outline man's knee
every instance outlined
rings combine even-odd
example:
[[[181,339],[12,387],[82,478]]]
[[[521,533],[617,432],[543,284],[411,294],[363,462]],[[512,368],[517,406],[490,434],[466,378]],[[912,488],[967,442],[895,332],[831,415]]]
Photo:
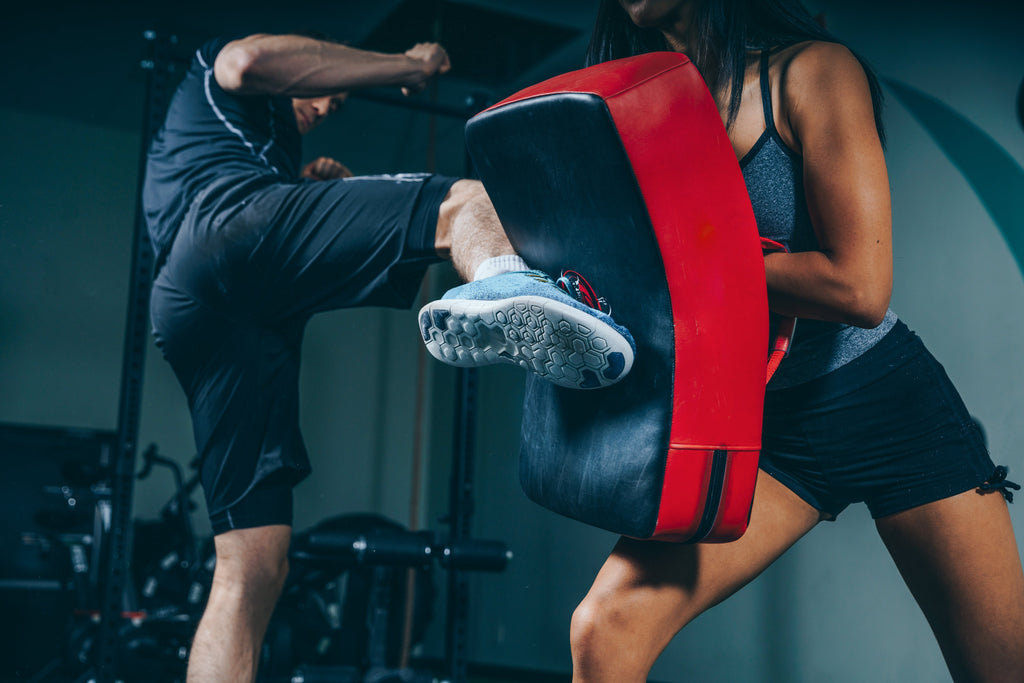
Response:
[[[214,590],[247,598],[268,598],[275,602],[288,575],[288,554],[291,536],[291,527],[283,525],[274,525],[245,529],[235,529],[216,536],[214,540],[216,549],[216,562],[214,574]]]
[[[488,200],[486,191],[481,181],[473,179],[460,179],[452,184],[441,205],[441,213],[456,211],[460,207],[473,201]]]
[[[494,209],[481,181],[470,179],[460,179],[452,185],[439,208],[437,228],[435,236],[435,249],[442,258],[450,258],[453,226],[458,217],[470,216],[476,223],[485,223],[494,216]]]

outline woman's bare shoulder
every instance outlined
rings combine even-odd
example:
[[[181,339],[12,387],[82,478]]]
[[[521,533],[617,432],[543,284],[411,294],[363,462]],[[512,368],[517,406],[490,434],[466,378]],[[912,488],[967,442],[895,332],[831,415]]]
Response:
[[[842,44],[822,41],[806,41],[783,48],[773,60],[773,67],[778,69],[783,90],[790,95],[806,94],[809,89],[812,94],[834,89],[865,84],[866,78],[863,67],[851,50]]]

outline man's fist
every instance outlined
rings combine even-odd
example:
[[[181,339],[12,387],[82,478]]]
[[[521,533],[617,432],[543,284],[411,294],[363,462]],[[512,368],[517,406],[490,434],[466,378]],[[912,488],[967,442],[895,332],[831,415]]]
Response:
[[[434,76],[446,73],[450,70],[451,66],[449,58],[443,47],[436,43],[418,43],[405,52],[406,56],[419,62],[421,67],[421,72],[407,81],[402,88],[403,95],[411,95],[421,92]]]
[[[319,157],[306,165],[300,174],[302,177],[314,180],[329,180],[350,177],[354,175],[348,168],[336,160],[326,157]]]

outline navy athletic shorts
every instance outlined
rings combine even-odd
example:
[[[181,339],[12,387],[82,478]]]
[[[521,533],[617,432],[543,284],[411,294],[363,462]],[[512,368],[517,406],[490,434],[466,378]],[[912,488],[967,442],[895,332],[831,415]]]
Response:
[[[409,307],[413,304],[427,266],[439,261],[434,245],[439,206],[456,179],[424,174],[368,176],[320,182],[280,183],[259,179],[222,178],[203,191],[192,204],[152,288],[151,315],[155,339],[187,395],[200,462],[200,474],[214,533],[240,528],[291,523],[291,488],[311,471],[298,420],[298,386],[301,343],[306,323],[315,312],[361,306]]]
[[[864,501],[875,519],[977,488],[994,476],[996,469],[988,453],[981,430],[968,411],[943,368],[904,322],[898,322],[882,340],[855,360],[829,374],[794,387],[767,392],[760,468],[832,519],[849,504]]]

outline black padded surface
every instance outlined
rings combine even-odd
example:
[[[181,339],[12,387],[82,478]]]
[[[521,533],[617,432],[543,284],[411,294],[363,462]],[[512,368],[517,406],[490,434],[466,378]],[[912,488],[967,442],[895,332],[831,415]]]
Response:
[[[571,93],[543,96],[503,106],[474,117],[467,125],[467,147],[514,247],[530,265],[556,278],[564,269],[578,270],[611,305],[614,319],[631,330],[638,348],[633,369],[625,379],[609,388],[590,391],[564,389],[528,375],[523,416],[520,473],[522,488],[531,499],[561,514],[622,534],[648,538],[655,529],[671,421],[674,353],[672,315],[662,259],[637,182],[606,105],[599,96]]]

